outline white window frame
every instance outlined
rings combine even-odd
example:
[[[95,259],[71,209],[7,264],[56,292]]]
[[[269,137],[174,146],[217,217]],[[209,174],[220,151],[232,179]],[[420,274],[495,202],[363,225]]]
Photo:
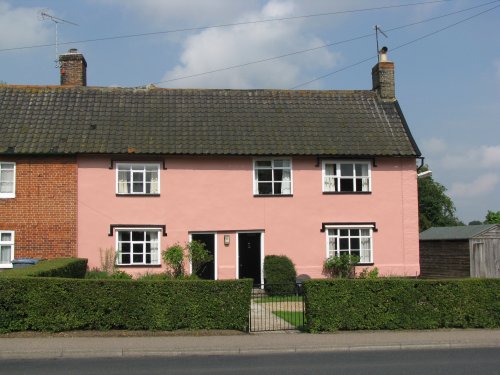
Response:
[[[10,246],[10,262],[8,263],[0,263],[0,268],[13,268],[12,261],[14,259],[15,237],[15,231],[5,230],[0,230],[0,247],[5,246]],[[11,235],[11,240],[9,241],[3,241],[2,242],[1,235],[5,233],[7,233]]]
[[[161,190],[160,189],[160,164],[158,163],[127,162],[116,163],[116,180],[115,189],[117,195],[154,195],[159,195]],[[145,193],[146,179],[145,180],[146,173],[146,167],[152,167],[152,166],[156,167],[158,180],[157,183],[157,192],[153,193]],[[120,168],[124,168],[122,170],[123,172],[125,170],[124,166],[129,166],[128,170],[130,174],[130,182],[131,192],[120,192],[119,185],[120,184],[119,177]],[[133,192],[133,173],[143,173],[143,178],[142,180],[143,188],[141,192]],[[138,170],[134,171],[132,170],[132,166],[138,167],[142,166],[143,170],[142,171]]]
[[[293,163],[291,158],[285,157],[277,157],[273,158],[255,158],[253,161],[253,191],[255,196],[284,196],[293,195]],[[290,173],[290,193],[284,193],[274,194],[274,184],[280,182],[274,180],[274,169],[289,169]],[[257,181],[257,169],[270,169],[272,172],[272,176],[273,176],[271,181],[264,181],[272,184],[272,193],[268,194],[262,194],[258,192],[259,181]],[[281,167],[275,167],[274,165],[276,161],[289,161],[289,168]],[[271,167],[269,168],[257,167],[257,163],[262,161],[271,161]],[[281,179],[281,184],[283,181]]]
[[[13,185],[12,190],[13,191],[4,193],[0,192],[0,199],[5,198],[15,198],[16,186],[16,163],[14,162],[6,162],[0,161],[0,184],[2,181],[2,170],[8,165],[12,166],[13,174],[13,179],[12,183]]]
[[[330,235],[330,230],[340,230],[344,229],[351,230],[369,230],[369,236],[362,236],[361,234],[358,236],[351,236],[350,231],[347,237],[348,239],[355,238],[360,238],[360,260],[359,265],[368,264],[374,264],[374,256],[373,252],[374,246],[373,239],[374,225],[358,225],[354,224],[352,225],[337,225],[325,226],[326,242],[326,257],[327,259],[332,256],[339,256],[340,254],[345,252],[338,248],[337,250],[333,250],[333,255],[330,249],[330,238],[335,236],[338,246],[340,246],[340,231],[338,235]],[[369,254],[368,259],[363,259],[361,255],[361,238],[366,238],[368,237],[370,241]],[[349,244],[348,254],[351,255],[351,250]],[[342,238],[346,238],[344,235]]]
[[[162,264],[160,258],[161,256],[161,239],[162,233],[161,229],[157,228],[150,228],[146,227],[142,228],[132,227],[123,227],[119,228],[115,228],[116,244],[116,266],[154,266]],[[145,263],[146,256],[145,245],[148,241],[145,240],[141,241],[132,241],[132,232],[156,232],[158,237],[157,262]],[[131,244],[130,255],[130,263],[125,263],[121,262],[120,247],[120,242],[128,242]],[[143,262],[133,262],[133,243],[143,243]],[[119,232],[130,232],[130,241],[119,241]]]
[[[349,193],[353,194],[360,193],[368,193],[372,191],[372,177],[371,175],[372,165],[371,161],[365,160],[323,160],[322,165],[322,192],[327,193]],[[353,191],[344,191],[340,190],[340,179],[344,178],[341,174],[341,170],[340,165],[348,165],[363,164],[367,165],[368,172],[368,176],[356,176],[356,169],[354,166],[353,170],[354,176],[349,176],[353,181]],[[326,164],[337,164],[337,174],[333,176],[334,181],[338,179],[339,182],[335,184],[338,186],[338,190],[326,190]],[[364,178],[362,177],[368,178],[368,185],[367,190],[356,191],[356,178]]]

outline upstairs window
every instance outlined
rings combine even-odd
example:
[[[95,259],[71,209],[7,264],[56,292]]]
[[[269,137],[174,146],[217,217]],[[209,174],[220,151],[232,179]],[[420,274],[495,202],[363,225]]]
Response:
[[[160,193],[160,184],[159,175],[160,165],[155,163],[153,164],[125,163],[117,163],[117,175],[116,192],[120,195],[156,195]]]
[[[369,162],[353,162],[323,161],[323,192],[341,192],[352,192],[356,193],[361,192],[371,192],[371,167]]]
[[[291,159],[263,159],[254,161],[254,195],[292,195],[292,184]]]
[[[360,263],[373,263],[372,234],[373,230],[372,227],[335,227],[327,229],[327,257],[346,255],[356,256],[360,257]]]
[[[159,240],[159,235],[160,231],[156,229],[143,229],[139,230],[135,229],[128,229],[124,228],[116,231],[117,235],[117,265],[160,265],[159,251],[160,247]]]
[[[12,268],[12,261],[14,257],[14,231],[0,231],[0,268]]]
[[[16,168],[16,164],[12,162],[0,162],[0,198],[15,198],[15,182]]]

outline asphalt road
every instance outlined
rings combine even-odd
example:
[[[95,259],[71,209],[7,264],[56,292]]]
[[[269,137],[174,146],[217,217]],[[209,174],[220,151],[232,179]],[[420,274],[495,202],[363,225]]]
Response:
[[[438,374],[448,374],[459,375],[463,374],[500,375],[500,348],[477,348],[473,349],[453,349],[343,352],[327,353],[301,353],[257,355],[191,356],[166,357],[116,358],[61,359],[43,360],[0,360],[0,374],[35,374],[39,375],[50,374],[104,374],[108,375],[121,374],[255,374],[291,375],[302,374],[341,374],[345,375],[358,374],[410,375],[415,374],[433,375]]]

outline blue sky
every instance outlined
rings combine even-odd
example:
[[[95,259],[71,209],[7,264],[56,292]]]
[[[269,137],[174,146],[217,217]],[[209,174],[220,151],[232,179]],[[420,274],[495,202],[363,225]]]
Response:
[[[424,39],[393,51],[396,47],[499,5],[500,1],[484,0],[450,0],[425,4],[270,22],[197,30],[131,38],[59,45],[59,53],[76,47],[84,54],[88,63],[88,84],[94,86],[138,86],[166,81],[157,85],[164,87],[209,88],[267,88],[288,89],[374,56],[371,60],[301,87],[305,89],[371,89],[371,68],[375,61],[376,46],[374,36],[266,62],[180,80],[173,79],[246,63],[345,40],[372,33],[376,23],[386,30],[455,12],[460,13],[389,32],[379,43],[389,47],[389,58],[396,64],[396,93],[413,134],[437,181],[445,185],[457,208],[457,215],[466,223],[475,219],[483,220],[487,210],[500,211],[500,7]],[[43,1],[0,0],[0,80],[12,84],[58,85],[59,78],[55,63],[55,46],[6,51],[10,48],[55,43],[55,24],[38,16],[41,10],[79,25],[59,24],[59,42],[79,41],[118,35],[126,35],[324,13],[416,3],[426,0],[118,0]]]

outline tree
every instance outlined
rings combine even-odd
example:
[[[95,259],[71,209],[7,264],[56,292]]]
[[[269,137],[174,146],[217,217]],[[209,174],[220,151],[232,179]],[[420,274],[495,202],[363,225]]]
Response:
[[[486,216],[485,224],[500,224],[500,211],[496,211],[496,212],[487,210],[489,211],[488,212]]]
[[[418,191],[419,213],[419,228],[421,232],[431,227],[435,227],[464,225],[455,215],[456,209],[452,200],[445,193],[447,189],[442,185],[429,176],[427,177],[418,179]],[[424,166],[421,170],[421,172],[428,170],[428,166]]]
[[[467,224],[470,225],[481,225],[484,223],[478,220],[474,220],[472,221],[471,221]]]

